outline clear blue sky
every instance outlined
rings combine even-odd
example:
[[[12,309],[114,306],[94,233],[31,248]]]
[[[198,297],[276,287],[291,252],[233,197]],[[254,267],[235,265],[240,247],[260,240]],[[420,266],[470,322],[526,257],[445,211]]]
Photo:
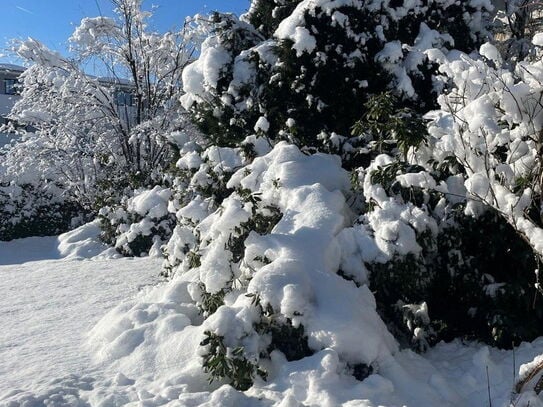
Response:
[[[66,54],[67,40],[81,19],[85,17],[92,17],[100,15],[100,10],[103,15],[112,15],[112,6],[109,0],[0,0],[2,7],[2,21],[0,25],[0,48],[6,49],[8,41],[13,38],[23,38],[32,37],[42,42],[50,48],[60,52]],[[144,8],[148,9],[153,5],[158,6],[150,24],[155,31],[165,31],[171,28],[181,26],[185,16],[217,10],[227,12],[233,12],[239,15],[248,9],[251,0],[144,0]],[[15,62],[9,57],[1,57],[0,62]]]

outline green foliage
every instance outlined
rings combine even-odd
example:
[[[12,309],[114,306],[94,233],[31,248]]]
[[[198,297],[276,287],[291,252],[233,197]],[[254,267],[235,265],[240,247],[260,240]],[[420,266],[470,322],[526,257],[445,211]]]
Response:
[[[281,351],[285,356],[288,361],[292,361],[299,360],[305,357],[310,356],[315,353],[308,347],[308,339],[305,333],[304,327],[301,325],[294,327],[291,320],[287,319],[285,323],[280,323],[273,319],[269,323],[269,331],[271,334],[272,339],[267,351],[270,353],[275,350]]]
[[[207,102],[203,102],[193,107],[192,112],[195,123],[201,132],[207,135],[210,143],[226,147],[236,147],[246,136],[245,126],[247,125],[246,120],[241,120],[230,106],[219,106],[215,103]],[[220,108],[220,116],[217,117],[218,108]],[[258,117],[254,119],[256,123]]]
[[[209,382],[219,379],[226,379],[234,388],[244,391],[251,387],[256,376],[266,380],[267,372],[258,364],[258,360],[250,360],[245,354],[244,348],[240,346],[231,349],[226,347],[224,343],[224,337],[210,331],[205,331],[206,338],[199,345],[206,347],[203,366],[205,372],[209,374]],[[252,298],[251,304],[259,310],[261,317],[260,321],[254,326],[254,330],[262,337],[270,336],[271,340],[267,348],[260,354],[260,358],[267,358],[271,352],[277,350],[282,352],[289,361],[299,360],[314,353],[308,346],[308,339],[301,324],[294,328],[291,319],[286,319],[275,313],[271,305],[262,306],[260,298],[257,294],[246,294],[247,297]],[[209,298],[210,304],[217,307],[223,304],[224,296],[223,291],[213,295],[213,299]],[[205,287],[199,288],[205,293]]]
[[[133,172],[128,169],[124,172],[120,174],[116,172],[111,171],[106,178],[96,180],[93,193],[94,200],[90,204],[90,209],[95,213],[105,207],[110,207],[119,205],[124,198],[132,195],[133,191],[139,189],[151,188],[156,185],[162,183],[162,173],[153,173]]]
[[[291,13],[300,2],[302,0],[253,0],[249,16],[250,23],[262,33],[265,37],[271,37],[279,25],[279,23]]]
[[[448,326],[447,339],[457,336],[475,337],[493,345],[506,348],[518,345],[522,341],[531,341],[543,333],[543,304],[534,302],[537,293],[535,288],[536,278],[534,271],[537,265],[530,248],[502,218],[493,212],[489,212],[478,219],[462,218],[452,236],[443,236],[440,244],[447,248],[450,255],[463,261],[457,273],[450,275],[450,282],[444,277],[435,287],[437,293],[449,293],[446,298],[456,298],[460,308],[469,315],[469,319],[460,319],[457,313],[436,300],[431,304]],[[455,239],[461,242],[459,249],[463,256],[462,260],[453,250]],[[451,285],[456,289],[450,290]]]
[[[211,198],[216,206],[219,206],[223,200],[230,196],[233,190],[227,187],[228,180],[229,180],[233,172],[226,171],[220,174],[211,169],[209,169],[206,174],[208,178],[207,184],[203,185],[199,185],[195,186],[195,193],[200,195],[205,198]]]
[[[128,211],[125,203],[115,207],[103,207],[98,216],[101,231],[100,238],[104,243],[114,246],[118,252],[124,256],[141,256],[148,253],[157,237],[164,242],[168,240],[171,235],[176,220],[174,214],[169,214],[159,218],[148,218],[137,213]],[[139,234],[122,244],[118,244],[119,240],[130,227],[130,225],[138,223],[144,220],[151,221],[153,224],[148,234]]]
[[[117,251],[124,256],[130,257],[131,256],[136,256],[138,257],[147,255],[153,244],[153,238],[155,235],[151,234],[146,236],[144,235],[139,235],[137,236],[125,246],[117,247]]]
[[[100,239],[105,243],[114,247],[118,252],[124,256],[140,256],[148,254],[153,245],[158,241],[162,242],[166,242],[171,236],[176,223],[176,216],[172,213],[166,213],[161,216],[146,213],[142,215],[137,210],[132,207],[131,202],[138,194],[148,192],[141,190],[134,190],[128,187],[122,191],[122,195],[113,199],[114,204],[103,206],[98,212],[99,225],[101,230]],[[107,186],[112,189],[112,184]],[[120,194],[118,190],[116,194]]]
[[[189,251],[187,255],[188,261],[189,269],[194,269],[192,268],[200,267],[201,263],[201,255],[198,253],[194,251]]]
[[[362,363],[358,364],[356,364],[352,366],[348,366],[352,373],[352,374],[357,380],[362,381],[371,375],[374,371],[373,367]]]
[[[239,190],[238,192],[245,201],[251,203],[252,216],[246,222],[242,222],[239,226],[235,227],[227,242],[225,249],[231,252],[231,260],[232,264],[238,263],[243,259],[245,252],[245,241],[252,231],[261,234],[269,234],[273,228],[280,220],[282,215],[278,207],[268,205],[262,208],[258,208],[261,201],[259,194],[255,194],[248,190]],[[215,293],[208,293],[204,284],[200,283],[201,300],[198,307],[205,316],[213,314],[220,306],[224,304],[224,298],[227,293],[231,291],[234,277],[228,286]],[[201,261],[198,256],[196,265]]]
[[[409,164],[402,161],[396,161],[388,165],[381,167],[371,173],[372,183],[381,185],[390,196],[395,196],[399,198],[404,202],[410,202],[418,206],[422,206],[428,204],[435,205],[440,197],[439,194],[429,194],[420,188],[411,187],[409,188],[402,187],[400,183],[396,179],[398,175],[409,173],[416,173],[425,170],[421,166]],[[372,202],[367,202],[371,209]]]
[[[227,348],[224,344],[224,337],[216,334],[210,331],[204,331],[205,338],[199,345],[207,347],[208,351],[203,357],[203,367],[205,372],[209,374],[209,382],[227,378],[231,386],[240,391],[246,391],[252,386],[254,379],[258,374],[264,381],[267,377],[267,372],[245,357],[243,347],[237,347],[233,349]]]
[[[405,161],[408,150],[412,147],[417,148],[425,139],[427,135],[427,130],[421,114],[416,113],[413,109],[406,107],[401,107],[398,97],[389,91],[370,97],[365,105],[366,111],[362,120],[357,121],[352,128],[352,134],[356,136],[364,137],[374,143],[373,149],[380,153],[391,153],[394,146],[397,147],[402,154]]]
[[[251,203],[251,216],[247,221],[242,223],[234,229],[234,233],[231,235],[227,244],[227,248],[232,254],[232,259],[233,263],[238,263],[244,257],[245,241],[251,231],[255,232],[262,235],[269,234],[282,217],[279,207],[268,205],[261,207],[261,198],[259,193],[253,193],[249,190],[241,189],[237,192],[245,202]]]
[[[26,184],[24,185],[0,185],[0,241],[5,241],[34,236],[48,236],[60,234],[69,230],[88,219],[90,215],[83,207],[76,202],[55,196],[58,191],[47,191],[47,185],[38,185]]]
[[[224,305],[224,300],[225,296],[230,289],[224,288],[219,291],[215,293],[210,293],[206,291],[205,283],[199,283],[199,288],[201,296],[198,306],[201,312],[206,317],[215,313],[220,306]]]
[[[191,111],[193,120],[201,132],[206,135],[213,144],[222,146],[235,147],[246,137],[247,126],[252,127],[260,115],[257,111],[251,111],[248,116],[239,116],[233,106],[222,101],[221,96],[226,93],[233,78],[233,64],[228,64],[223,67],[217,86],[206,100],[192,106]],[[221,14],[216,12],[211,15],[211,21],[213,25],[212,33],[220,42],[222,47],[233,55],[237,55],[243,51],[251,48],[263,40],[262,36],[248,24],[241,24],[236,17],[230,14]]]
[[[501,217],[491,211],[477,219],[466,217],[459,211],[449,227],[445,227],[435,239],[418,240],[424,250],[421,254],[398,257],[387,263],[371,265],[370,285],[376,296],[379,312],[390,325],[393,332],[406,344],[411,343],[414,328],[423,328],[427,334],[426,341],[431,345],[441,340],[448,341],[459,337],[472,340],[481,340],[493,346],[508,348],[523,341],[530,341],[543,334],[543,304],[539,301],[534,301],[538,295],[534,287],[536,262],[529,247]],[[427,303],[430,321],[426,324],[414,320],[405,305]],[[418,349],[424,349],[426,345],[416,341],[413,346]]]
[[[260,322],[255,326],[255,330],[261,335],[271,335],[271,341],[267,349],[268,356],[274,350],[282,351],[288,361],[299,360],[315,353],[309,348],[308,341],[303,325],[294,326],[292,322],[289,318],[285,318],[275,312],[270,304],[263,306],[259,295],[251,293],[245,295],[252,299],[252,304],[260,310],[261,318]]]
[[[288,140],[306,148],[339,154],[344,158],[344,167],[349,169],[366,163],[363,156],[357,156],[352,151],[365,149],[373,136],[381,144],[391,141],[404,155],[409,148],[421,144],[426,133],[421,115],[437,106],[435,77],[438,67],[423,56],[418,66],[407,69],[406,73],[414,88],[415,94],[400,89],[390,67],[378,56],[387,42],[398,41],[404,45],[402,51],[404,58],[411,45],[417,41],[422,23],[439,32],[451,34],[456,49],[470,52],[482,42],[485,30],[475,32],[469,16],[484,16],[487,11],[483,6],[474,7],[469,3],[429,2],[413,7],[408,14],[397,13],[395,8],[406,7],[403,2],[391,1],[379,9],[363,2],[337,6],[335,10],[347,19],[345,25],[335,21],[335,14],[318,7],[309,7],[303,16],[303,26],[315,40],[315,49],[303,53],[294,48],[292,39],[273,39],[273,34],[281,21],[290,15],[300,0],[253,0],[247,19],[255,28],[242,22],[236,22],[231,15],[215,15],[217,47],[231,53],[231,62],[223,64],[218,85],[191,107],[193,118],[205,135],[219,145],[232,146],[254,133],[254,125],[261,116],[266,116],[270,126],[266,135],[273,140]],[[248,82],[233,81],[234,66],[242,59],[245,63],[244,72],[251,72]],[[375,103],[379,98],[393,101],[390,117],[382,110],[374,117]],[[341,142],[331,142],[320,134],[333,135]],[[350,137],[352,127],[360,128],[355,137]],[[446,48],[452,45],[443,40],[441,47]],[[295,129],[288,126],[292,119],[296,124]],[[361,125],[368,117],[371,121]]]

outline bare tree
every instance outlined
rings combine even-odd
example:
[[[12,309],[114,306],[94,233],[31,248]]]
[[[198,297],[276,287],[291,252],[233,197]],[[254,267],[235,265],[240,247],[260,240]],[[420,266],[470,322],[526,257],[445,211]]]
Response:
[[[70,38],[71,47],[76,57],[69,59],[49,50],[38,41],[31,39],[19,43],[16,52],[31,65],[22,76],[22,97],[13,108],[10,118],[33,127],[36,131],[25,136],[23,140],[10,150],[4,164],[12,174],[16,174],[53,179],[60,182],[78,199],[91,205],[95,199],[96,185],[102,183],[126,185],[146,183],[167,164],[171,152],[167,137],[170,133],[184,129],[188,122],[179,101],[181,93],[181,73],[198,48],[199,37],[188,20],[181,29],[161,34],[151,31],[146,23],[152,13],[142,10],[142,0],[111,0],[117,17],[111,18],[103,16],[83,19]],[[91,60],[105,71],[104,77],[99,78],[86,74],[82,67]]]

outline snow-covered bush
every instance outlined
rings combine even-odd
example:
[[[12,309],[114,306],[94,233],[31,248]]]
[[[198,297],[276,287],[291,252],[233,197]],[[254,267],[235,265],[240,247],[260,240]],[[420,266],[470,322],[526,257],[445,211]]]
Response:
[[[226,380],[240,390],[248,388],[256,377],[266,377],[267,360],[279,350],[287,360],[298,360],[329,346],[345,361],[356,370],[369,372],[378,359],[396,348],[395,343],[376,313],[374,298],[365,284],[357,285],[339,273],[342,251],[338,235],[350,221],[352,214],[343,195],[349,188],[348,173],[342,170],[339,158],[323,154],[305,155],[296,147],[282,142],[266,155],[258,154],[250,164],[242,164],[226,182],[229,194],[214,207],[208,198],[199,196],[177,210],[178,223],[166,248],[170,273],[176,278],[191,276],[187,290],[204,319],[202,335],[202,366],[213,379]],[[338,313],[347,313],[347,318],[338,318]],[[223,154],[230,149],[223,148]]]
[[[116,247],[119,252],[128,256],[146,254],[153,248],[152,252],[158,254],[162,245],[170,240],[176,221],[175,213],[185,204],[200,205],[209,212],[215,210],[227,196],[234,191],[226,185],[233,172],[255,153],[253,145],[248,139],[240,148],[220,148],[213,146],[207,148],[189,134],[182,132],[174,132],[167,138],[176,152],[174,160],[153,188],[134,190],[125,189],[120,203],[116,204],[110,200],[100,201],[103,205],[99,211],[100,224],[103,232],[102,239]],[[179,253],[176,248],[166,252],[167,262],[164,274],[169,275],[171,269],[177,265],[186,253]],[[193,227],[194,223],[183,215],[179,215],[178,223]],[[253,228],[251,223],[246,229]]]
[[[307,341],[309,352],[317,351],[311,326],[305,324],[305,312],[288,313],[282,303],[266,297],[254,281],[276,269],[272,265],[295,252],[299,258],[307,258],[290,246],[270,258],[271,249],[253,251],[263,241],[282,246],[282,226],[289,218],[282,196],[284,175],[275,178],[274,155],[287,150],[281,139],[298,146],[306,158],[289,151],[289,176],[294,176],[298,163],[322,158],[320,151],[340,153],[343,168],[352,169],[352,189],[340,181],[341,198],[352,207],[344,213],[343,225],[333,233],[340,254],[333,275],[359,289],[372,288],[378,311],[401,341],[423,349],[439,340],[460,337],[506,346],[538,335],[542,314],[530,310],[532,297],[526,294],[535,282],[530,271],[534,266],[530,249],[511,226],[491,210],[472,218],[473,201],[465,193],[463,170],[451,155],[432,156],[433,143],[422,117],[426,110],[438,107],[436,95],[453,85],[439,68],[443,61],[461,54],[451,48],[472,52],[485,36],[484,21],[492,7],[489,2],[374,2],[256,1],[241,21],[230,15],[214,15],[212,35],[205,40],[200,57],[185,69],[183,105],[190,110],[196,123],[215,149],[231,149],[247,138],[266,140],[274,149],[264,158],[260,152],[245,152],[238,171],[219,180],[206,165],[201,179],[202,162],[194,163],[189,184],[197,185],[207,177],[209,188],[194,194],[194,199],[177,209],[177,226],[166,248],[169,275],[193,275],[189,291],[207,325],[217,320],[215,328],[206,330],[204,361],[211,378],[226,376],[241,389],[260,374],[271,345],[274,341],[271,326],[278,322],[285,331],[299,328],[298,344]],[[372,360],[346,357],[345,361],[355,370],[368,371]],[[289,275],[280,281],[285,296],[290,292],[291,278],[299,285],[299,276]],[[304,292],[293,294],[291,302],[306,308]],[[230,320],[229,326],[241,326],[233,338],[225,328],[224,320]],[[252,300],[249,312],[239,293],[247,292]],[[256,181],[255,168],[266,168],[263,181]],[[196,154],[182,156],[180,162],[195,162]],[[254,330],[271,317],[272,324],[263,330]],[[251,313],[251,324],[239,316]],[[211,205],[212,190],[218,198]],[[246,181],[239,186],[240,173]],[[306,354],[298,349],[296,358]]]
[[[468,201],[465,211],[477,217],[488,207],[498,213],[522,236],[540,258],[543,253],[543,233],[541,221],[541,132],[543,116],[541,103],[542,65],[541,59],[532,62],[520,61],[512,71],[501,67],[501,58],[496,48],[488,43],[481,47],[481,58],[474,59],[464,55],[453,60],[443,59],[441,71],[450,78],[454,85],[449,93],[440,97],[441,110],[428,116],[432,119],[428,148],[420,149],[415,159],[441,161],[448,156],[455,162],[458,172],[463,178],[463,194]]]
[[[15,182],[0,183],[0,241],[4,241],[32,236],[47,236],[65,232],[78,225],[85,220],[83,208],[77,202],[66,199],[63,195],[63,191],[54,184],[47,182],[27,183],[20,185]]]
[[[102,232],[101,237],[103,241],[114,246],[120,253],[126,256],[140,256],[150,254],[159,255],[161,247],[171,236],[175,221],[175,216],[168,211],[169,200],[172,194],[170,189],[156,186],[150,190],[136,191],[133,197],[127,199],[118,206],[113,208],[107,206],[100,209],[99,213],[100,225]]]
[[[46,188],[58,188],[66,202],[77,202],[86,215],[95,215],[105,205],[114,210],[136,190],[149,189],[162,182],[164,173],[175,159],[176,149],[166,136],[180,130],[192,132],[180,103],[182,71],[196,49],[205,30],[188,20],[181,30],[159,34],[149,30],[147,22],[152,13],[142,10],[142,0],[114,0],[116,18],[100,17],[83,19],[70,38],[74,57],[69,60],[34,40],[18,41],[15,52],[31,66],[21,75],[22,93],[8,117],[14,122],[29,126],[30,132],[20,130],[21,138],[4,152],[0,165],[1,183],[15,181],[22,185],[47,182],[52,184]],[[127,232],[123,227],[144,222],[148,217],[126,208],[125,220],[110,218],[113,223],[105,233],[106,241],[117,241],[120,250],[129,253],[148,251],[149,233],[168,238],[170,228],[160,223],[167,220],[161,216],[151,228],[141,224],[138,232],[132,230],[128,237],[119,235]],[[82,70],[90,58],[105,71],[103,77],[90,76]],[[25,206],[31,206],[46,196],[33,197],[27,190]],[[42,209],[35,208],[26,214],[37,213]]]
[[[453,48],[470,51],[485,37],[485,19],[492,7],[488,1],[452,2],[448,1],[416,2],[336,2],[308,1],[254,1],[247,15],[240,21],[229,15],[215,15],[215,30],[203,45],[200,57],[185,69],[183,105],[194,113],[196,120],[203,132],[223,144],[235,143],[252,134],[260,134],[270,138],[293,141],[300,146],[312,146],[352,155],[358,136],[350,141],[352,127],[366,112],[365,105],[370,96],[393,90],[398,98],[399,107],[410,107],[420,114],[435,106],[436,86],[435,78],[436,66],[425,54],[431,48],[445,50]]]
[[[456,337],[481,340],[497,346],[508,347],[523,340],[530,340],[541,334],[541,310],[532,309],[533,296],[524,294],[532,290],[536,279],[532,271],[536,265],[530,248],[502,218],[490,210],[475,218],[464,214],[466,200],[459,193],[463,186],[462,176],[452,175],[444,168],[397,163],[389,156],[379,156],[365,173],[364,182],[367,210],[358,220],[354,231],[370,237],[379,250],[372,256],[361,257],[368,271],[371,288],[375,291],[379,309],[398,339],[422,349],[441,340],[450,340]],[[347,268],[344,272],[356,280],[356,274]]]
[[[193,265],[199,263],[200,257],[195,246],[199,243],[199,233],[196,226],[202,219],[220,207],[224,200],[233,193],[234,189],[228,186],[228,182],[233,173],[248,163],[257,155],[269,151],[269,146],[266,141],[261,138],[249,138],[236,148],[211,146],[207,148],[202,144],[189,140],[184,137],[179,137],[177,142],[180,157],[169,174],[173,177],[172,184],[173,197],[170,208],[177,215],[177,226],[174,231],[174,235],[165,249],[166,258],[164,274],[169,275],[189,256],[190,261],[185,263],[185,267],[189,264]],[[239,234],[247,233],[253,226],[258,227],[257,220],[251,224],[240,226]],[[259,199],[248,196],[247,191],[240,191],[248,199]],[[232,245],[236,246],[236,241],[232,241]],[[238,251],[244,249],[240,247]]]
[[[541,186],[540,137],[541,125],[541,59],[518,62],[513,70],[504,64],[497,49],[492,44],[483,44],[478,58],[461,54],[432,52],[432,59],[441,63],[440,70],[449,81],[449,90],[438,99],[442,110],[429,114],[429,138],[408,154],[409,162],[402,165],[390,156],[379,156],[363,172],[367,210],[358,221],[387,256],[364,259],[380,308],[388,320],[396,321],[395,326],[400,326],[403,318],[416,339],[425,346],[427,340],[448,339],[457,336],[479,339],[505,348],[540,335],[543,309],[533,304],[539,294],[539,267],[541,256]]]

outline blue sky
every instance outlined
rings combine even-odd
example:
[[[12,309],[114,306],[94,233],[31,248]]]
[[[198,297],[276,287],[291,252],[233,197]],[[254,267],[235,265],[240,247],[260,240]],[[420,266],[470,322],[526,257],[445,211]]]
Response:
[[[2,21],[0,25],[0,47],[5,50],[10,39],[31,37],[41,41],[50,48],[65,54],[67,39],[82,18],[100,15],[100,10],[103,15],[112,15],[112,7],[109,0],[0,0],[2,4]],[[216,10],[239,14],[247,10],[250,0],[144,0],[144,8],[148,8],[154,5],[158,6],[151,22],[152,28],[157,31],[164,31],[182,24],[185,16]],[[0,57],[0,62],[14,62],[12,58],[8,56]]]

